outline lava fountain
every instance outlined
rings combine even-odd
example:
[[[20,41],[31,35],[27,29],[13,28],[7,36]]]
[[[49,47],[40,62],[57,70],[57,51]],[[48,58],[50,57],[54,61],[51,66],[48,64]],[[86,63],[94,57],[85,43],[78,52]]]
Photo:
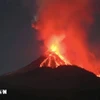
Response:
[[[47,67],[56,68],[61,65],[71,65],[71,64],[68,60],[67,58],[67,60],[63,57],[59,51],[59,47],[56,46],[58,45],[53,44],[52,46],[51,44],[50,50],[48,50],[45,54],[46,58],[40,65],[40,67],[45,67],[46,66]]]
[[[96,68],[95,58],[93,53],[90,51],[88,41],[88,35],[90,26],[93,24],[94,20],[93,16],[92,1],[90,0],[37,0],[39,1],[38,4],[37,21],[35,25],[35,27],[38,31],[38,40],[40,40],[44,42],[44,43],[43,47],[47,47],[48,51],[46,53],[46,57],[47,57],[40,65],[40,67],[48,65],[46,66],[50,67],[55,68],[60,65],[71,64],[73,64],[81,67],[96,74],[98,74],[98,70]],[[34,22],[32,26],[34,27]],[[54,63],[51,63],[52,62]]]

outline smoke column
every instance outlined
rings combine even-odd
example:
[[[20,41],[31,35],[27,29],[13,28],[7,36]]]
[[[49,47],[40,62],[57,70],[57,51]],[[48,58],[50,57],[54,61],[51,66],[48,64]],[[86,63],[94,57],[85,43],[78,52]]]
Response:
[[[60,50],[65,57],[73,64],[80,66],[86,69],[87,70],[91,71],[96,74],[98,74],[98,70],[96,68],[95,60],[95,56],[89,51],[88,46],[87,39],[90,26],[92,25],[94,20],[93,17],[92,0],[38,0],[37,2],[38,6],[38,10],[37,17],[38,17],[36,29],[37,28],[39,32],[38,39],[44,41],[44,47],[45,45],[48,49],[50,45],[56,41],[56,43],[60,44]]]

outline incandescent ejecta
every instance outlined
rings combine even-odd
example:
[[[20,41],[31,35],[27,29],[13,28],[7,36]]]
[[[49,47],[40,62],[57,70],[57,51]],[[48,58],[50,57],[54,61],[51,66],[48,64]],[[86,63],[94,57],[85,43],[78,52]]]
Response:
[[[71,63],[62,56],[59,51],[59,47],[58,49],[56,45],[52,45],[50,49],[50,50],[45,53],[46,58],[40,65],[40,67],[45,67],[45,66],[53,68],[57,68],[58,66],[65,65],[71,65]]]

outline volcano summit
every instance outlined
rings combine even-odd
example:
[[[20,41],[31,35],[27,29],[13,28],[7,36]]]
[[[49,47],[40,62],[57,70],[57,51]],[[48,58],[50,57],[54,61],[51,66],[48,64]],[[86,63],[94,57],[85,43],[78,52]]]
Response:
[[[40,67],[47,66],[47,67],[56,68],[61,65],[70,65],[70,63],[63,60],[62,57],[61,57],[55,53],[53,52],[48,52],[48,55],[46,55],[46,59],[40,64]]]
[[[7,89],[9,94],[8,93],[9,97],[8,98],[12,97],[12,95],[17,97],[21,95],[22,96],[26,99],[26,97],[27,95],[30,99],[32,96],[33,100],[35,97],[37,100],[38,96],[40,100],[40,98],[48,97],[52,97],[53,100],[60,98],[60,96],[62,100],[62,97],[71,98],[67,100],[75,100],[75,98],[79,98],[79,100],[84,100],[85,97],[85,100],[94,100],[96,99],[94,98],[99,98],[95,100],[98,100],[100,99],[99,97],[100,87],[100,79],[94,74],[85,70],[86,69],[79,68],[78,66],[72,65],[67,65],[59,66],[56,68],[45,66],[40,67],[40,63],[41,65],[44,60],[45,62],[46,57],[42,56],[27,66],[14,72],[10,73],[7,74],[0,77],[0,88]],[[59,61],[59,59],[62,61],[57,55],[53,54],[53,56],[56,56]],[[88,93],[92,93],[94,95],[89,95]],[[63,64],[65,64],[64,61]],[[89,97],[91,99],[88,99]],[[53,66],[56,64],[52,65]],[[88,95],[88,98],[87,97]],[[51,100],[51,98],[50,99]]]
[[[62,56],[60,52],[58,47],[56,46],[58,45],[53,45],[55,44],[51,45],[50,51],[49,49],[45,54],[44,54],[46,58],[40,65],[40,67],[47,66],[47,67],[56,68],[59,66],[64,65],[71,65],[71,63]]]

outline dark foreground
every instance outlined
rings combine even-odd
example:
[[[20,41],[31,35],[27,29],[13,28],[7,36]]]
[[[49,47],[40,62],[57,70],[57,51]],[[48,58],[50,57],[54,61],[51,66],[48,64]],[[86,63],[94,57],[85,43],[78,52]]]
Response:
[[[12,73],[7,75],[1,76],[0,81],[0,89],[7,89],[8,94],[6,95],[0,95],[0,100],[4,99],[5,100],[6,98],[9,99],[18,99],[16,100],[22,99],[26,100],[25,99],[29,100],[31,99],[35,100],[39,99],[39,100],[43,99],[50,100],[87,100],[100,100],[100,79],[97,77],[92,73],[80,68],[76,66],[72,66],[68,65],[70,66],[62,66],[56,69],[46,68],[37,68],[26,71],[23,70]]]
[[[40,99],[45,100],[43,99],[50,100],[100,100],[100,89],[94,89],[81,91],[77,90],[79,91],[75,90],[74,91],[72,90],[19,90],[21,89],[17,90],[13,89],[12,90],[8,89],[8,94],[6,95],[2,95],[0,96],[0,100],[4,99],[4,100],[8,99],[10,100],[11,98],[15,100],[17,99],[18,100],[22,99],[23,100],[27,100],[25,99],[30,100],[30,99],[37,100],[42,100]]]

